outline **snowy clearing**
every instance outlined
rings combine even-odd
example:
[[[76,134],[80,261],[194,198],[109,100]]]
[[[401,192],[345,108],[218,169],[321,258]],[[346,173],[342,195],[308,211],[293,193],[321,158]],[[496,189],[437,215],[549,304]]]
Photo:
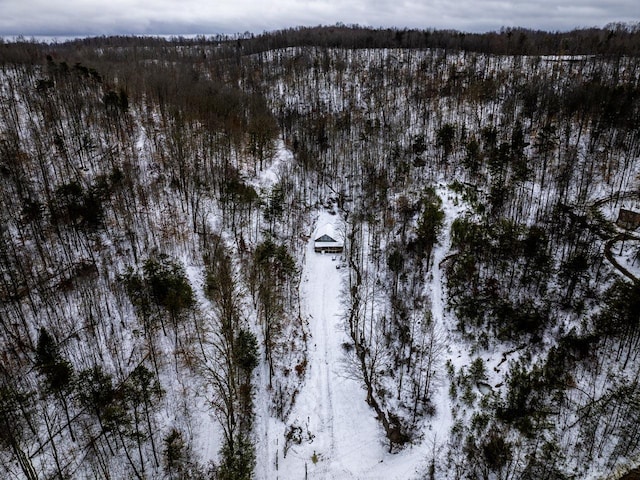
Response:
[[[354,364],[349,366],[344,346],[349,341],[343,327],[343,309],[341,299],[343,276],[346,267],[342,266],[339,255],[314,253],[313,246],[315,235],[311,235],[307,248],[302,276],[301,293],[303,314],[307,316],[311,335],[306,379],[286,424],[269,418],[266,436],[268,442],[266,458],[258,457],[257,477],[264,479],[297,479],[304,478],[331,479],[363,478],[406,479],[414,475],[425,456],[418,448],[409,448],[397,454],[389,454],[383,431],[365,400],[366,394],[357,377]],[[323,212],[318,218],[317,226],[339,222],[338,218]]]

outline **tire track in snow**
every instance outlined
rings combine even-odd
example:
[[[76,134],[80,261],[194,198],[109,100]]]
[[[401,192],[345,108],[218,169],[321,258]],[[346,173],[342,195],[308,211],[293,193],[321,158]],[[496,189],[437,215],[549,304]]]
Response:
[[[331,374],[329,362],[329,349],[328,344],[329,332],[327,324],[329,321],[329,312],[326,311],[326,307],[328,298],[327,287],[327,280],[331,278],[327,274],[324,278],[322,294],[323,299],[322,304],[322,315],[320,319],[322,330],[322,335],[317,339],[323,342],[322,356],[317,359],[322,371],[321,377],[325,380],[322,390],[323,401],[325,408],[324,412],[329,438],[329,452],[330,458],[335,458],[335,431],[333,422],[335,417],[333,406],[332,383],[330,378]]]

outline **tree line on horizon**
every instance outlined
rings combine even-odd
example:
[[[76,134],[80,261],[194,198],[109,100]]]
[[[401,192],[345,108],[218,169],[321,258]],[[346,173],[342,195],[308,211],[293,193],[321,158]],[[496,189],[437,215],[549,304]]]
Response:
[[[33,62],[42,50],[69,52],[87,49],[84,53],[100,47],[125,48],[141,47],[156,48],[181,46],[186,47],[213,45],[220,47],[217,56],[232,56],[252,54],[280,48],[307,46],[356,49],[365,48],[408,48],[415,49],[436,48],[455,51],[464,51],[500,55],[624,55],[636,56],[640,54],[640,22],[634,23],[610,23],[603,27],[578,28],[568,31],[549,31],[519,27],[503,27],[499,30],[479,33],[448,29],[375,28],[357,25],[346,25],[339,23],[335,25],[301,26],[265,32],[258,34],[247,32],[235,34],[199,35],[188,37],[178,35],[166,37],[160,36],[114,35],[81,38],[59,43],[43,43],[21,36],[13,41],[0,37],[0,62]]]

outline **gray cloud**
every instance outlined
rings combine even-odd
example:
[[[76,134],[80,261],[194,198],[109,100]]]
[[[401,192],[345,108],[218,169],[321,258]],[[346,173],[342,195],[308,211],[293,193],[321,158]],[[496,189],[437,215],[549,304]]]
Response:
[[[476,32],[496,30],[502,27],[521,27],[550,30],[567,30],[578,27],[603,26],[610,22],[640,22],[637,0],[539,0],[535,2],[520,0],[276,0],[228,0],[222,1],[200,0],[113,0],[108,3],[86,0],[49,1],[43,0],[0,0],[0,36],[63,35],[156,34],[191,34],[234,33],[248,31],[258,33],[264,31],[303,25],[357,24],[375,27],[446,28]]]

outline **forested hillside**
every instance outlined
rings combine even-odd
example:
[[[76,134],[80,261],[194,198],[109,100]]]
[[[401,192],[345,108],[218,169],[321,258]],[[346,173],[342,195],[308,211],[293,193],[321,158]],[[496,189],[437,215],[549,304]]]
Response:
[[[47,45],[21,41],[0,43],[0,475],[4,478],[162,478],[175,479],[340,478],[394,478],[547,479],[608,478],[640,463],[640,29],[620,25],[561,34],[515,30],[468,36],[456,32],[367,30],[351,27],[296,29],[254,37],[177,39],[114,37]],[[329,419],[314,423],[304,404],[336,402],[351,390],[342,386],[331,395],[329,360],[363,393],[350,399],[357,419],[374,418],[378,434],[354,431],[351,449],[335,439],[348,429],[334,404],[322,406]],[[333,258],[312,251],[315,229],[329,220],[344,238],[345,251]],[[318,325],[325,309],[337,328]],[[384,463],[361,464],[374,456]]]

